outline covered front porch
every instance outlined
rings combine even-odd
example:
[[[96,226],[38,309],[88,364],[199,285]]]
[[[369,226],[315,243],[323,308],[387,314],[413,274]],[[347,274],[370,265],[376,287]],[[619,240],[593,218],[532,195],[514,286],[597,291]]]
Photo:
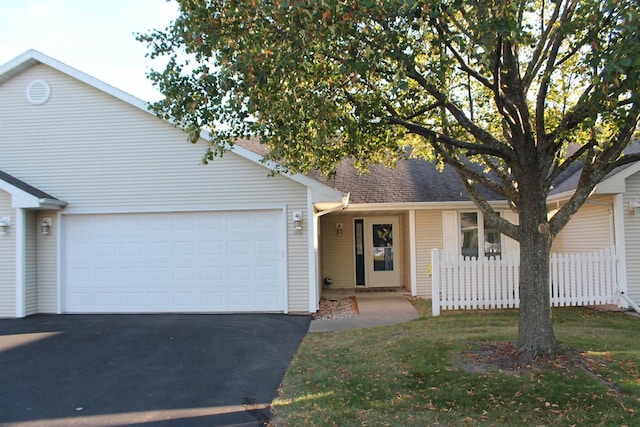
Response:
[[[322,295],[343,295],[395,293],[417,296],[417,284],[415,276],[417,272],[415,249],[411,249],[416,240],[412,234],[412,216],[409,211],[381,211],[359,212],[341,211],[320,217],[319,226],[319,252],[320,264],[319,273]]]
[[[465,258],[472,265],[494,265],[480,261],[505,262],[518,259],[519,247],[517,242],[501,234],[486,224],[480,211],[469,202],[442,203],[367,205],[351,205],[318,217],[318,296],[359,295],[371,295],[393,293],[426,299],[437,299],[448,307],[442,294],[443,290],[455,285],[457,275],[443,274],[433,258],[433,249],[447,259]],[[555,239],[552,249],[553,254],[590,254],[612,247],[617,260],[611,270],[615,272],[620,289],[625,293],[626,287],[623,229],[615,218],[621,203],[621,197],[599,196],[582,207],[569,224]],[[498,270],[492,270],[477,277],[477,283],[482,284],[490,296],[504,288],[493,282]],[[497,203],[495,207],[504,218],[517,221],[515,214],[503,205]],[[580,295],[590,295],[586,290],[593,281],[589,280],[572,285]],[[461,306],[456,294],[465,294],[452,289],[453,307]],[[516,286],[518,275],[512,272],[510,284]],[[557,290],[553,295],[568,295],[568,290]],[[599,267],[588,267],[595,273],[606,271]],[[598,303],[597,298],[583,303],[589,305]],[[570,297],[571,305],[582,305]],[[513,300],[516,292],[506,292]],[[560,283],[560,279],[553,279],[552,283]]]

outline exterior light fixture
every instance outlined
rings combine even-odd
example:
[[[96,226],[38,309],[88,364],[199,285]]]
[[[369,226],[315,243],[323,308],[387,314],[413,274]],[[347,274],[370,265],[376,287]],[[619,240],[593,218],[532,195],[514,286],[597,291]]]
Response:
[[[0,235],[4,235],[8,232],[11,222],[11,221],[10,217],[1,217],[0,220]]]
[[[300,211],[294,211],[292,214],[293,223],[294,227],[294,231],[297,235],[302,233],[302,225],[303,213]]]
[[[48,217],[43,219],[41,223],[41,234],[46,235],[50,234],[50,233],[52,222],[51,218]]]
[[[338,235],[342,235],[343,231],[343,224],[341,223],[336,223],[336,227],[335,225],[336,230],[336,234]]]

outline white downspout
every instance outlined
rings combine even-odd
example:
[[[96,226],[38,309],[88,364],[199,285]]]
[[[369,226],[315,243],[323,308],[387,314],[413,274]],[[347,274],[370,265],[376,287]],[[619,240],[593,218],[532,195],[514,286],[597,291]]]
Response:
[[[617,194],[614,196],[613,209],[614,235],[615,241],[616,253],[618,260],[617,268],[618,284],[618,289],[625,300],[627,300],[626,293],[628,291],[627,280],[626,253],[626,248],[624,228],[624,215],[623,194]],[[619,306],[626,308],[628,307],[621,299]]]
[[[640,314],[640,307],[631,300],[620,288],[620,287],[617,288],[623,299],[627,301],[632,308],[639,314]]]

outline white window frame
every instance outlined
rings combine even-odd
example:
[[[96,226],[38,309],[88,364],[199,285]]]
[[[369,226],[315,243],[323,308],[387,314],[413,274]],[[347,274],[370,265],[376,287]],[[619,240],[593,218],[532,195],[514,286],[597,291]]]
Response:
[[[477,217],[478,238],[476,243],[477,245],[478,259],[484,259],[492,257],[486,255],[486,251],[484,245],[486,241],[485,228],[485,219],[483,213],[478,210],[460,210],[457,212],[458,228],[458,249],[459,247],[458,255],[462,255],[463,242],[462,233],[462,214],[475,213]],[[499,240],[499,249],[500,247],[499,255],[495,255],[495,257],[501,257],[504,250],[504,241],[503,234],[496,230],[498,232]],[[503,212],[497,211],[499,215],[503,216]],[[464,257],[474,257],[468,255]],[[482,245],[479,243],[482,242]]]

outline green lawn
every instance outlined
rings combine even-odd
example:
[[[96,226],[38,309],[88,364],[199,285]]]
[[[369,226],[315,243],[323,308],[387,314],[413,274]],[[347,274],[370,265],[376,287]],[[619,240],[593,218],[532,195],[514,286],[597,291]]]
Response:
[[[436,319],[430,316],[430,301],[420,301],[415,303],[422,316],[417,320],[393,326],[343,332],[307,334],[285,377],[279,396],[273,404],[275,426],[395,426],[473,425],[504,426],[524,425],[545,426],[599,425],[632,426],[640,424],[640,319],[621,313],[606,313],[583,309],[557,309],[553,311],[556,335],[567,347],[567,355],[538,366],[513,371],[491,368],[473,355],[488,346],[500,349],[505,343],[515,341],[517,333],[517,311],[481,312],[446,312]]]

